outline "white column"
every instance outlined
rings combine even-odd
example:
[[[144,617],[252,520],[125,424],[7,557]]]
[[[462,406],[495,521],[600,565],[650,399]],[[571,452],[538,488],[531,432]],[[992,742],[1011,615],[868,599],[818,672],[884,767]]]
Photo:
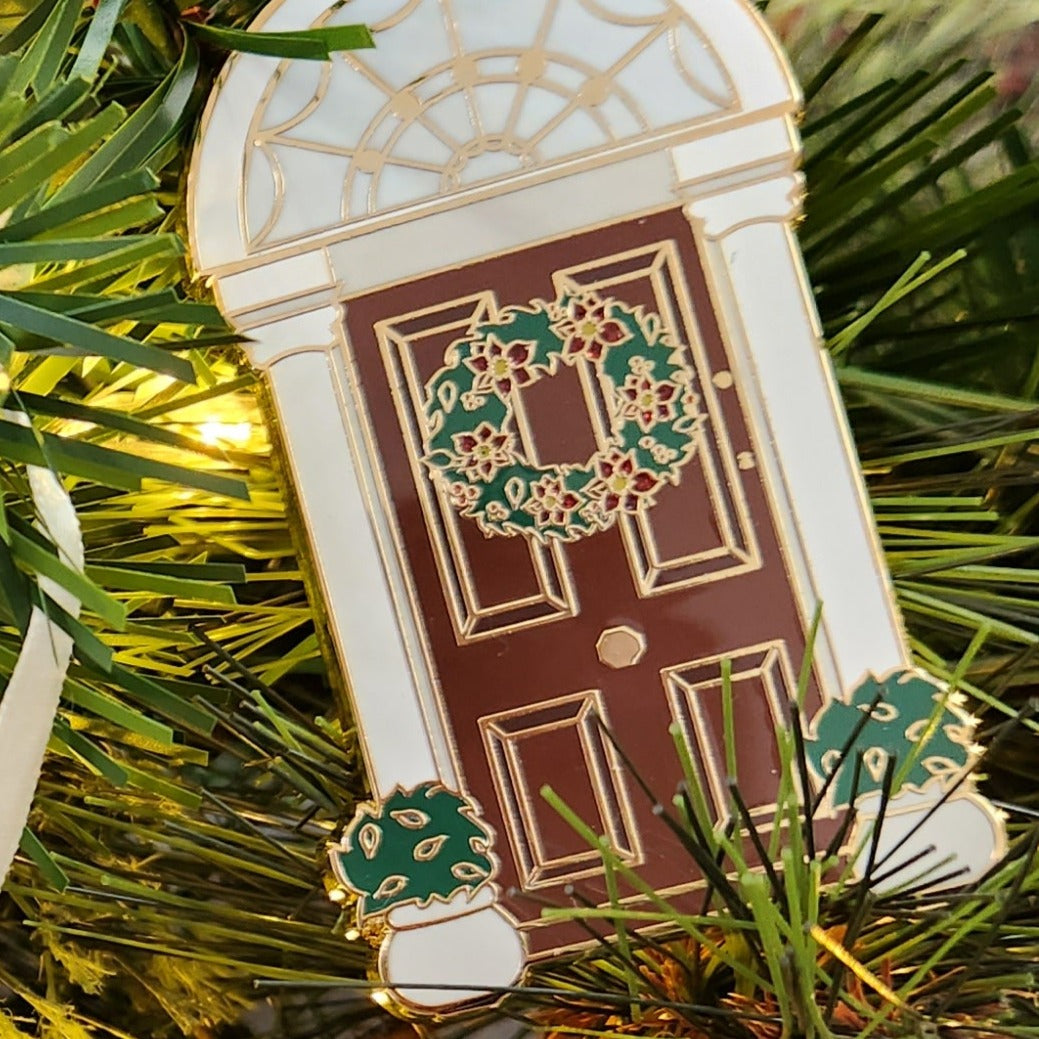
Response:
[[[451,766],[446,735],[436,714],[417,650],[417,638],[399,566],[382,551],[388,519],[375,491],[363,428],[348,382],[340,309],[329,306],[251,329],[253,360],[266,366],[285,452],[322,589],[325,610],[353,705],[375,798],[387,798],[398,786],[409,789],[432,780],[458,791],[460,786]],[[489,882],[474,891],[461,890],[447,903],[398,907],[388,915],[389,932],[380,949],[380,975],[403,1003],[422,1010],[449,1008],[515,982],[525,966],[525,944],[513,920],[496,905],[501,891]]]
[[[363,465],[348,427],[347,403],[339,397],[334,353],[341,321],[338,307],[330,306],[250,330],[250,353],[257,365],[266,368],[285,455],[322,592],[323,605],[357,720],[375,796],[387,796],[399,785],[407,789],[431,780],[455,786],[454,775],[443,775],[431,745],[427,720],[416,689],[417,681],[402,632],[402,623],[376,534],[378,504],[363,478]]]
[[[822,603],[823,626],[817,660],[830,696],[851,690],[868,671],[880,674],[910,665],[907,646],[832,369],[822,345],[817,316],[791,222],[799,213],[803,185],[800,175],[789,172],[691,201],[685,210],[702,243],[702,251],[722,324],[735,352],[747,404],[756,413],[754,425],[768,436],[757,448],[789,550],[788,562],[806,619]]]

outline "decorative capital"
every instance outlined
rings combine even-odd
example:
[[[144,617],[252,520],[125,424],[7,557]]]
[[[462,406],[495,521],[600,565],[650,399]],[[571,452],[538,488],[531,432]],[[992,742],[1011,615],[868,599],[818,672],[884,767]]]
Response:
[[[334,298],[336,282],[324,250],[318,248],[299,254],[266,259],[257,256],[254,266],[234,265],[212,273],[213,285],[223,314],[236,329],[246,330],[274,319],[318,307]]]
[[[804,191],[804,175],[797,172],[786,172],[779,176],[748,184],[741,184],[728,190],[693,200],[685,206],[685,212],[690,221],[699,226],[706,238],[718,239],[749,225],[764,223],[789,224],[801,214]]]
[[[342,307],[337,304],[324,303],[304,312],[257,325],[247,330],[248,341],[242,344],[251,364],[261,370],[268,370],[278,361],[295,354],[329,351],[338,343],[342,321]]]

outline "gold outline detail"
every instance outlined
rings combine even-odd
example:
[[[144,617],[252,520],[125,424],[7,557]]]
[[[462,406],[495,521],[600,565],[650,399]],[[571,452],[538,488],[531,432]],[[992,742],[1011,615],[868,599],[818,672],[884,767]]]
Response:
[[[566,560],[559,545],[546,546],[525,538],[539,592],[524,598],[488,605],[481,603],[471,572],[461,532],[461,524],[468,521],[459,516],[441,485],[430,481],[421,461],[425,451],[423,435],[425,388],[410,354],[416,340],[433,335],[455,331],[463,334],[474,322],[492,320],[498,304],[493,292],[489,290],[379,321],[374,329],[391,387],[398,384],[407,387],[407,400],[397,395],[394,400],[400,426],[406,437],[408,459],[428,529],[457,641],[461,645],[577,615],[579,607]],[[544,605],[545,609],[526,619],[509,622],[508,612],[525,611]],[[397,326],[425,318],[433,320],[434,324],[404,333]],[[380,457],[369,422],[366,435],[371,458]],[[453,311],[459,316],[436,322],[435,318]],[[397,546],[408,572],[403,544]],[[386,494],[385,473],[378,473]]]
[[[631,517],[622,517],[620,523],[625,549],[636,588],[643,598],[754,572],[763,565],[741,479],[713,381],[713,374],[700,333],[675,242],[667,239],[555,272],[552,279],[558,292],[582,290],[602,291],[641,279],[649,279],[656,303],[656,310],[679,348],[692,354],[684,363],[696,374],[695,386],[702,400],[696,448],[691,462],[700,461],[714,516],[724,538],[717,548],[666,559],[654,537],[652,509]],[[608,433],[609,428],[601,391],[587,371],[582,372],[586,397],[600,443]],[[599,272],[626,263],[631,268],[600,277]]]
[[[576,729],[582,757],[601,821],[612,846],[624,862],[634,868],[644,863],[644,854],[628,790],[622,776],[622,764],[613,746],[603,736],[595,716],[608,726],[602,690],[590,689],[481,717],[478,723],[517,869],[520,886],[532,890],[599,875],[604,872],[600,852],[594,848],[555,857],[548,856],[538,822],[534,798],[528,786],[518,744],[521,740],[570,728]],[[540,724],[536,718],[571,704],[573,713]]]
[[[734,699],[740,682],[760,678],[775,727],[781,729],[790,725],[783,709],[797,687],[785,640],[773,640],[670,666],[660,671],[672,716],[681,729],[694,762],[712,795],[720,822],[726,820],[730,801],[726,780],[726,767],[719,757],[717,742],[702,712],[699,697],[706,692],[720,691],[723,685],[721,665],[725,661],[732,663],[731,682]],[[750,807],[751,817],[775,815],[777,805],[773,803]],[[699,672],[693,679],[688,676],[691,671]]]

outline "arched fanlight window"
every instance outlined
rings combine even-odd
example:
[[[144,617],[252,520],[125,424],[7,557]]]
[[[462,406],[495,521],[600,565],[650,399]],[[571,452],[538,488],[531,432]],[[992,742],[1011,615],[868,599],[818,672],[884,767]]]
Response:
[[[526,184],[616,157],[673,145],[701,132],[793,110],[797,94],[782,62],[741,4],[730,0],[682,4],[673,0],[530,0],[497,3],[488,19],[485,0],[355,0],[325,10],[323,3],[282,1],[270,5],[256,26],[270,31],[364,21],[376,30],[376,50],[339,53],[326,63],[239,56],[229,62],[208,110],[195,175],[195,246],[204,269],[332,232],[346,224],[436,200],[461,202],[509,183]]]

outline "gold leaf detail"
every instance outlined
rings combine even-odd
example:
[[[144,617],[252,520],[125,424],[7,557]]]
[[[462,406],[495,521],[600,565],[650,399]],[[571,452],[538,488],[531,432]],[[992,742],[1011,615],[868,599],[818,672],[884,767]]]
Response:
[[[429,861],[436,857],[443,846],[447,839],[447,835],[437,835],[423,840],[416,846],[413,852],[413,856],[416,861],[422,862]]]
[[[908,740],[915,743],[918,742],[925,736],[930,725],[930,719],[924,718],[913,722],[905,731],[905,735]]]
[[[380,828],[374,824],[370,822],[362,826],[357,836],[358,843],[367,859],[370,860],[374,858],[380,846],[382,834]]]
[[[828,775],[836,771],[842,761],[841,750],[832,748],[824,752],[821,759],[821,764],[825,774]]]
[[[875,782],[879,782],[883,778],[888,760],[888,755],[887,751],[880,747],[873,747],[867,749],[863,754],[863,764]]]
[[[518,507],[525,498],[527,490],[526,483],[521,479],[517,477],[513,477],[506,482],[505,489],[506,498],[514,509]]]
[[[418,809],[401,809],[389,812],[390,817],[400,825],[405,828],[415,830],[419,830],[429,824],[430,820],[430,816],[426,813]]]
[[[439,388],[437,392],[437,396],[443,408],[444,412],[451,412],[457,402],[458,396],[458,390],[456,385],[451,382],[445,382]]]
[[[870,709],[870,705],[860,705],[859,709],[868,713],[873,720],[882,723],[892,722],[898,719],[899,713],[896,707],[889,702],[881,701]]]
[[[924,758],[922,763],[927,770],[932,776],[941,778],[950,777],[956,774],[961,770],[962,766],[955,761],[946,757],[936,756]]]
[[[462,862],[454,865],[451,869],[451,874],[457,879],[464,882],[476,882],[485,879],[488,875],[485,870],[471,862]]]
[[[385,878],[373,894],[374,899],[384,900],[395,896],[404,890],[408,883],[408,878],[402,875],[391,875]]]

